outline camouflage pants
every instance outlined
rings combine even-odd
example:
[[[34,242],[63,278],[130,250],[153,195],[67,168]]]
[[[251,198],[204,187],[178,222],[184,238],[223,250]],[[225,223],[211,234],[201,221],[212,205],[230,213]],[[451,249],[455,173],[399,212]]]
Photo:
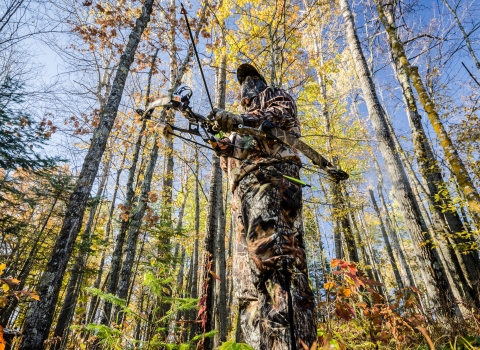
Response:
[[[314,297],[308,282],[306,258],[303,237],[302,210],[302,192],[300,187],[284,179],[281,174],[298,177],[298,165],[276,164],[254,171],[242,179],[235,191],[236,205],[233,212],[236,217],[236,239],[233,268],[234,288],[239,304],[239,341],[247,343],[257,350],[267,350],[316,349],[316,324],[314,314]]]

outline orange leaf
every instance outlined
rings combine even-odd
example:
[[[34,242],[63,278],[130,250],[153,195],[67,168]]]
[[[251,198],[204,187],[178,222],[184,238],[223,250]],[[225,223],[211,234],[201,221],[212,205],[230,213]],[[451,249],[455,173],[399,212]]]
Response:
[[[332,259],[331,263],[331,267],[333,268],[339,265],[342,261],[341,259]]]
[[[158,198],[158,194],[153,192],[149,192],[148,197],[149,202],[153,203],[157,202]]]
[[[3,296],[1,297],[0,298],[0,307],[4,307],[6,306],[8,302],[8,298]]]
[[[435,350],[434,345],[429,335],[427,330],[423,327],[419,326],[415,327],[420,331],[425,338],[429,346],[430,350]]]
[[[218,275],[214,272],[210,270],[209,273],[216,279],[221,282],[221,280]]]
[[[4,350],[6,346],[6,345],[5,341],[3,337],[3,328],[0,324],[0,350]]]
[[[336,284],[333,282],[328,282],[324,284],[324,288],[327,290],[331,290],[331,289],[335,288]]]
[[[368,306],[367,305],[365,302],[359,302],[361,303],[357,303],[356,305],[361,308],[364,309]]]
[[[40,299],[40,297],[38,293],[36,292],[32,292],[28,294],[30,295],[29,296],[33,299],[39,301]]]
[[[40,299],[40,298],[39,294],[35,291],[31,292],[26,290],[22,290],[19,292],[26,296],[30,297],[35,300],[39,301]]]

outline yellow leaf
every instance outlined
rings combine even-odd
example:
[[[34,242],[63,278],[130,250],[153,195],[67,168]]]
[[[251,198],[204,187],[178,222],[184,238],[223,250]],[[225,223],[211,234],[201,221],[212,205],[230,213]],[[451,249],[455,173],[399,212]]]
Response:
[[[347,298],[351,296],[352,292],[353,291],[349,288],[342,288],[341,293],[344,297],[348,297]]]
[[[324,284],[324,288],[327,290],[331,290],[331,289],[335,288],[336,284],[333,282],[328,282]]]
[[[5,262],[4,264],[3,262],[1,265],[0,263],[0,275],[2,275],[4,270],[5,270],[6,266]]]
[[[2,289],[3,289],[5,293],[9,291],[10,287],[9,288],[8,284],[4,283],[2,285]]]

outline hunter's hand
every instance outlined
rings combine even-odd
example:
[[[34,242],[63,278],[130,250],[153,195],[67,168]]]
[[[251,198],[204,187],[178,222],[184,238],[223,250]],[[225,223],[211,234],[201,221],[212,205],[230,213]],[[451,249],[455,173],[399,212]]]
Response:
[[[215,109],[214,123],[212,127],[213,130],[216,131],[231,132],[234,126],[238,125],[243,123],[243,119],[240,115],[236,114],[223,110],[219,109]]]
[[[349,177],[349,175],[344,171],[343,170],[328,166],[328,167],[325,168],[325,171],[336,181],[344,181],[348,179]]]

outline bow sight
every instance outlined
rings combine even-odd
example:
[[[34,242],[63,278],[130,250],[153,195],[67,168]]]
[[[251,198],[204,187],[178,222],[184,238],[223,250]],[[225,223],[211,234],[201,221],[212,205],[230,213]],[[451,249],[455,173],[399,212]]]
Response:
[[[211,143],[220,141],[213,136],[218,133],[212,130],[212,120],[206,117],[193,111],[190,106],[190,99],[192,95],[192,91],[190,87],[186,86],[180,86],[170,97],[166,97],[156,100],[148,105],[146,110],[137,109],[136,112],[143,117],[141,119],[151,119],[154,110],[159,107],[164,108],[167,110],[172,109],[181,113],[188,120],[189,124],[188,129],[180,128],[165,122],[162,120],[156,122],[161,135],[166,138],[170,139],[172,135],[174,135],[173,131],[185,132],[197,136],[201,137],[203,141]]]

